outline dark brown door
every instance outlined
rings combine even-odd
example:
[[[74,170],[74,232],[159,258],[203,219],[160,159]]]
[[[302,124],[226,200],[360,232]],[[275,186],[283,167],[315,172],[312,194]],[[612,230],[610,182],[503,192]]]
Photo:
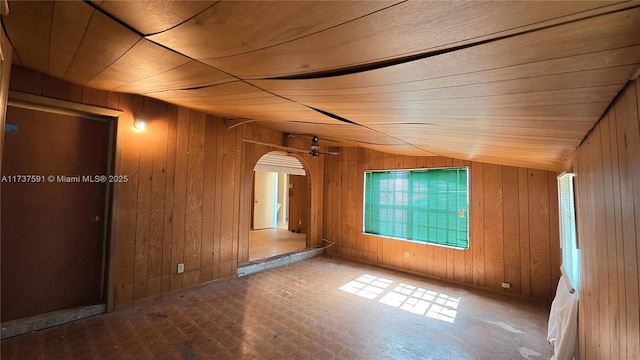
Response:
[[[107,175],[110,126],[108,122],[13,107],[8,107],[6,124],[17,126],[17,132],[5,132],[2,167],[1,202],[1,316],[4,321],[71,307],[95,303],[101,301],[104,217],[106,183],[89,181],[81,176]],[[28,182],[18,175],[35,175]]]

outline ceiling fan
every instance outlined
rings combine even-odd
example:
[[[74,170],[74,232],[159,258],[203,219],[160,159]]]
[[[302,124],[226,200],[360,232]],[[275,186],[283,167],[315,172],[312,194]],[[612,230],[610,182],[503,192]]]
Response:
[[[316,157],[320,155],[337,155],[340,153],[336,152],[321,152],[320,149],[318,137],[312,135],[311,140],[311,149],[309,153],[311,156]]]
[[[255,144],[268,146],[281,149],[288,152],[305,153],[315,157],[323,155],[338,155],[338,152],[322,152],[319,144],[319,140],[317,136],[311,135],[311,141],[310,150],[307,150],[294,147],[284,146],[276,144],[258,140],[250,139],[242,139],[242,141],[253,143]],[[299,135],[289,134],[285,136],[289,137],[297,136]]]

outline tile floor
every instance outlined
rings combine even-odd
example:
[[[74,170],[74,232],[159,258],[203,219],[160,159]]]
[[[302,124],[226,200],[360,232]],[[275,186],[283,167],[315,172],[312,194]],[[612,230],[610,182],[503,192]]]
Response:
[[[321,256],[296,264],[224,282],[213,283],[142,301],[114,312],[49,329],[3,340],[1,344],[1,358],[5,360],[48,359],[371,359],[549,359],[552,350],[545,340],[548,309],[500,296],[456,287],[393,271]]]
[[[274,228],[272,229],[251,230],[249,237],[249,260],[253,261],[300,250],[306,248],[306,234],[302,233],[293,233],[287,230]]]

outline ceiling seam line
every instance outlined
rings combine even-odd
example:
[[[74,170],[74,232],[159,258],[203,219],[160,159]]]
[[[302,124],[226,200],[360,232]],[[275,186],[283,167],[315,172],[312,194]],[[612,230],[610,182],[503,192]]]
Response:
[[[249,54],[255,52],[283,45],[306,38],[338,27],[361,19],[370,16],[379,12],[384,11],[404,3],[408,2],[410,0],[403,0],[391,5],[357,17],[343,22],[339,24],[333,25],[324,29],[292,39],[287,40],[279,43],[270,45],[256,49],[251,50],[234,54],[208,58],[205,59],[223,59],[236,56]]]
[[[158,31],[154,33],[146,34],[144,36],[145,38],[153,36],[158,35],[171,30],[192,20],[203,13],[209,10],[217,5],[222,1],[220,0],[219,0],[215,2],[210,6],[204,9],[190,17],[182,21],[177,24],[173,25],[166,29]]]
[[[387,60],[381,60],[361,65],[348,66],[341,69],[317,71],[304,74],[279,76],[279,77],[262,78],[265,80],[306,80],[327,78],[354,74],[390,67],[454,52],[520,36],[531,33],[569,24],[615,13],[626,11],[640,7],[640,4],[628,8],[615,10],[578,19],[570,20],[562,23],[554,24],[539,28],[501,36],[495,38],[478,41],[465,44],[437,50],[429,51]]]

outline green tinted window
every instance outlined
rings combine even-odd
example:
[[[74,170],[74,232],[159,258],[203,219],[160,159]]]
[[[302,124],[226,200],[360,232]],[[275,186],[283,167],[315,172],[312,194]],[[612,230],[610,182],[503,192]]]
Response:
[[[405,171],[375,171],[365,172],[364,231],[367,233],[461,248],[468,248],[468,168],[459,168],[429,169]]]

